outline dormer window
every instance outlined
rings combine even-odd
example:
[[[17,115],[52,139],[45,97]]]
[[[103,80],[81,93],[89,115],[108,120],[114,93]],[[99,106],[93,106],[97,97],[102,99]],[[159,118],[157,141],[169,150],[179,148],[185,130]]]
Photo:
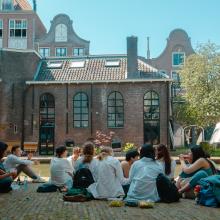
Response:
[[[176,67],[183,65],[185,61],[185,53],[183,52],[173,52],[172,55],[172,66],[178,66]]]
[[[73,51],[73,56],[84,56],[84,48],[74,48]]]
[[[69,65],[70,68],[84,68],[85,66],[85,60],[79,60],[77,61],[71,61]]]
[[[61,61],[51,61],[47,63],[47,68],[54,69],[59,68],[57,69],[62,68],[63,62]]]
[[[59,57],[63,57],[67,56],[67,48],[56,48],[56,56]]]
[[[58,24],[55,29],[55,41],[58,42],[67,42],[67,26],[64,24]]]
[[[120,60],[106,60],[105,65],[107,67],[119,67],[120,65]]]

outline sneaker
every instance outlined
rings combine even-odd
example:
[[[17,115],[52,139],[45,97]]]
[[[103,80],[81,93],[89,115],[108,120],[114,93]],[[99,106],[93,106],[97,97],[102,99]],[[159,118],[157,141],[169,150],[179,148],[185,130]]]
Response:
[[[32,183],[45,183],[47,181],[40,177],[36,178],[38,179],[34,179],[33,178]]]

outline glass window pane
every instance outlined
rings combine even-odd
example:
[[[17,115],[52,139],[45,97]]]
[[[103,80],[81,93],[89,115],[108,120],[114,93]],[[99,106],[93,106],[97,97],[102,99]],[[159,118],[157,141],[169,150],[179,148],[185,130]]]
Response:
[[[10,20],[10,29],[14,29],[15,27],[15,20]]]
[[[116,99],[122,99],[122,95],[118,92],[116,92]]]
[[[82,115],[78,114],[74,114],[74,120],[81,120],[81,117],[80,116]]]
[[[159,100],[152,100],[152,105],[159,105]]]
[[[80,119],[84,120],[88,120],[88,114],[82,114],[82,118]]]
[[[114,92],[110,94],[108,98],[109,99],[115,99],[115,92]]]
[[[123,127],[124,123],[123,125],[123,121],[116,121],[116,127]]]
[[[81,103],[82,105],[80,106],[84,107],[88,107],[88,102],[86,101],[81,101]]]
[[[81,93],[79,93],[74,96],[74,100],[81,100]]]
[[[81,93],[81,99],[83,100],[87,100],[87,95],[83,93]]]
[[[116,102],[116,106],[123,106],[123,100],[117,100]]]
[[[152,92],[152,99],[158,99],[158,94],[154,92]]]
[[[75,106],[74,111],[74,113],[78,113],[79,115],[80,111],[80,108],[76,108]]]
[[[88,108],[82,108],[82,113],[88,113]]]
[[[115,120],[115,114],[108,114],[108,120],[113,121]]]
[[[115,127],[115,121],[108,121],[108,126],[111,127]]]
[[[115,106],[116,105],[115,100],[116,99],[111,99],[109,100],[108,101],[108,106]]]
[[[147,106],[151,105],[151,100],[144,100],[144,105],[149,105]]]
[[[74,127],[76,128],[80,128],[80,121],[74,121]]]
[[[116,113],[123,113],[123,107],[116,107]]]
[[[80,107],[81,106],[81,102],[79,101],[74,101],[74,107]]]
[[[108,107],[108,113],[115,113],[115,107]]]
[[[88,127],[88,121],[82,121],[81,125],[82,123],[82,127],[85,127],[83,128]]]

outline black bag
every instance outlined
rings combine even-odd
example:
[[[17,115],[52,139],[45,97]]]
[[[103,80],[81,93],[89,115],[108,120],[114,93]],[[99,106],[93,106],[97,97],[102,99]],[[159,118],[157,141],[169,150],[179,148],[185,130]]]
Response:
[[[174,202],[178,202],[180,197],[178,190],[174,183],[167,177],[163,174],[162,173],[158,175],[156,179],[156,184],[158,193],[161,200],[161,202],[170,203]]]
[[[82,168],[77,171],[76,172],[74,176],[73,185],[74,188],[88,188],[93,182],[94,184],[94,180],[91,172],[88,168]]]
[[[37,188],[37,192],[39,193],[43,193],[56,192],[58,188],[56,185],[48,183],[46,183],[41,185]]]

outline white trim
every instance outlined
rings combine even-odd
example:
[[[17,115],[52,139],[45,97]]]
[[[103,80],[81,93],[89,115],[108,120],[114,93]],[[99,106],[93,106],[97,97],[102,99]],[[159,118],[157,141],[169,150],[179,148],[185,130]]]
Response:
[[[26,84],[29,85],[39,85],[56,84],[92,84],[109,83],[130,83],[153,82],[171,82],[174,80],[170,79],[165,79],[166,78],[162,79],[133,79],[115,80],[94,80],[76,81],[72,80],[68,81],[26,81]]]
[[[34,50],[30,49],[22,49],[8,48],[3,48],[0,50],[5,51],[14,52],[29,53],[34,53],[41,59],[42,58],[38,52]]]
[[[9,19],[8,24],[8,39],[15,39],[13,38],[18,39],[28,39],[28,20],[26,19]],[[23,29],[26,30],[26,37],[21,37],[23,36],[19,37],[13,36],[12,38],[10,35],[10,28],[11,30],[10,25],[10,21],[26,21],[26,28],[21,28],[22,31]],[[16,29],[15,27],[14,30]],[[15,25],[15,22],[14,23]]]
[[[0,39],[4,38],[3,37],[4,24],[3,19],[0,19],[0,22],[2,22],[2,28],[0,28],[1,31],[2,29],[2,36],[0,36]]]
[[[75,57],[81,57],[85,56],[85,47],[73,47],[72,50],[72,56]],[[83,49],[83,55],[74,55],[74,49]]]

